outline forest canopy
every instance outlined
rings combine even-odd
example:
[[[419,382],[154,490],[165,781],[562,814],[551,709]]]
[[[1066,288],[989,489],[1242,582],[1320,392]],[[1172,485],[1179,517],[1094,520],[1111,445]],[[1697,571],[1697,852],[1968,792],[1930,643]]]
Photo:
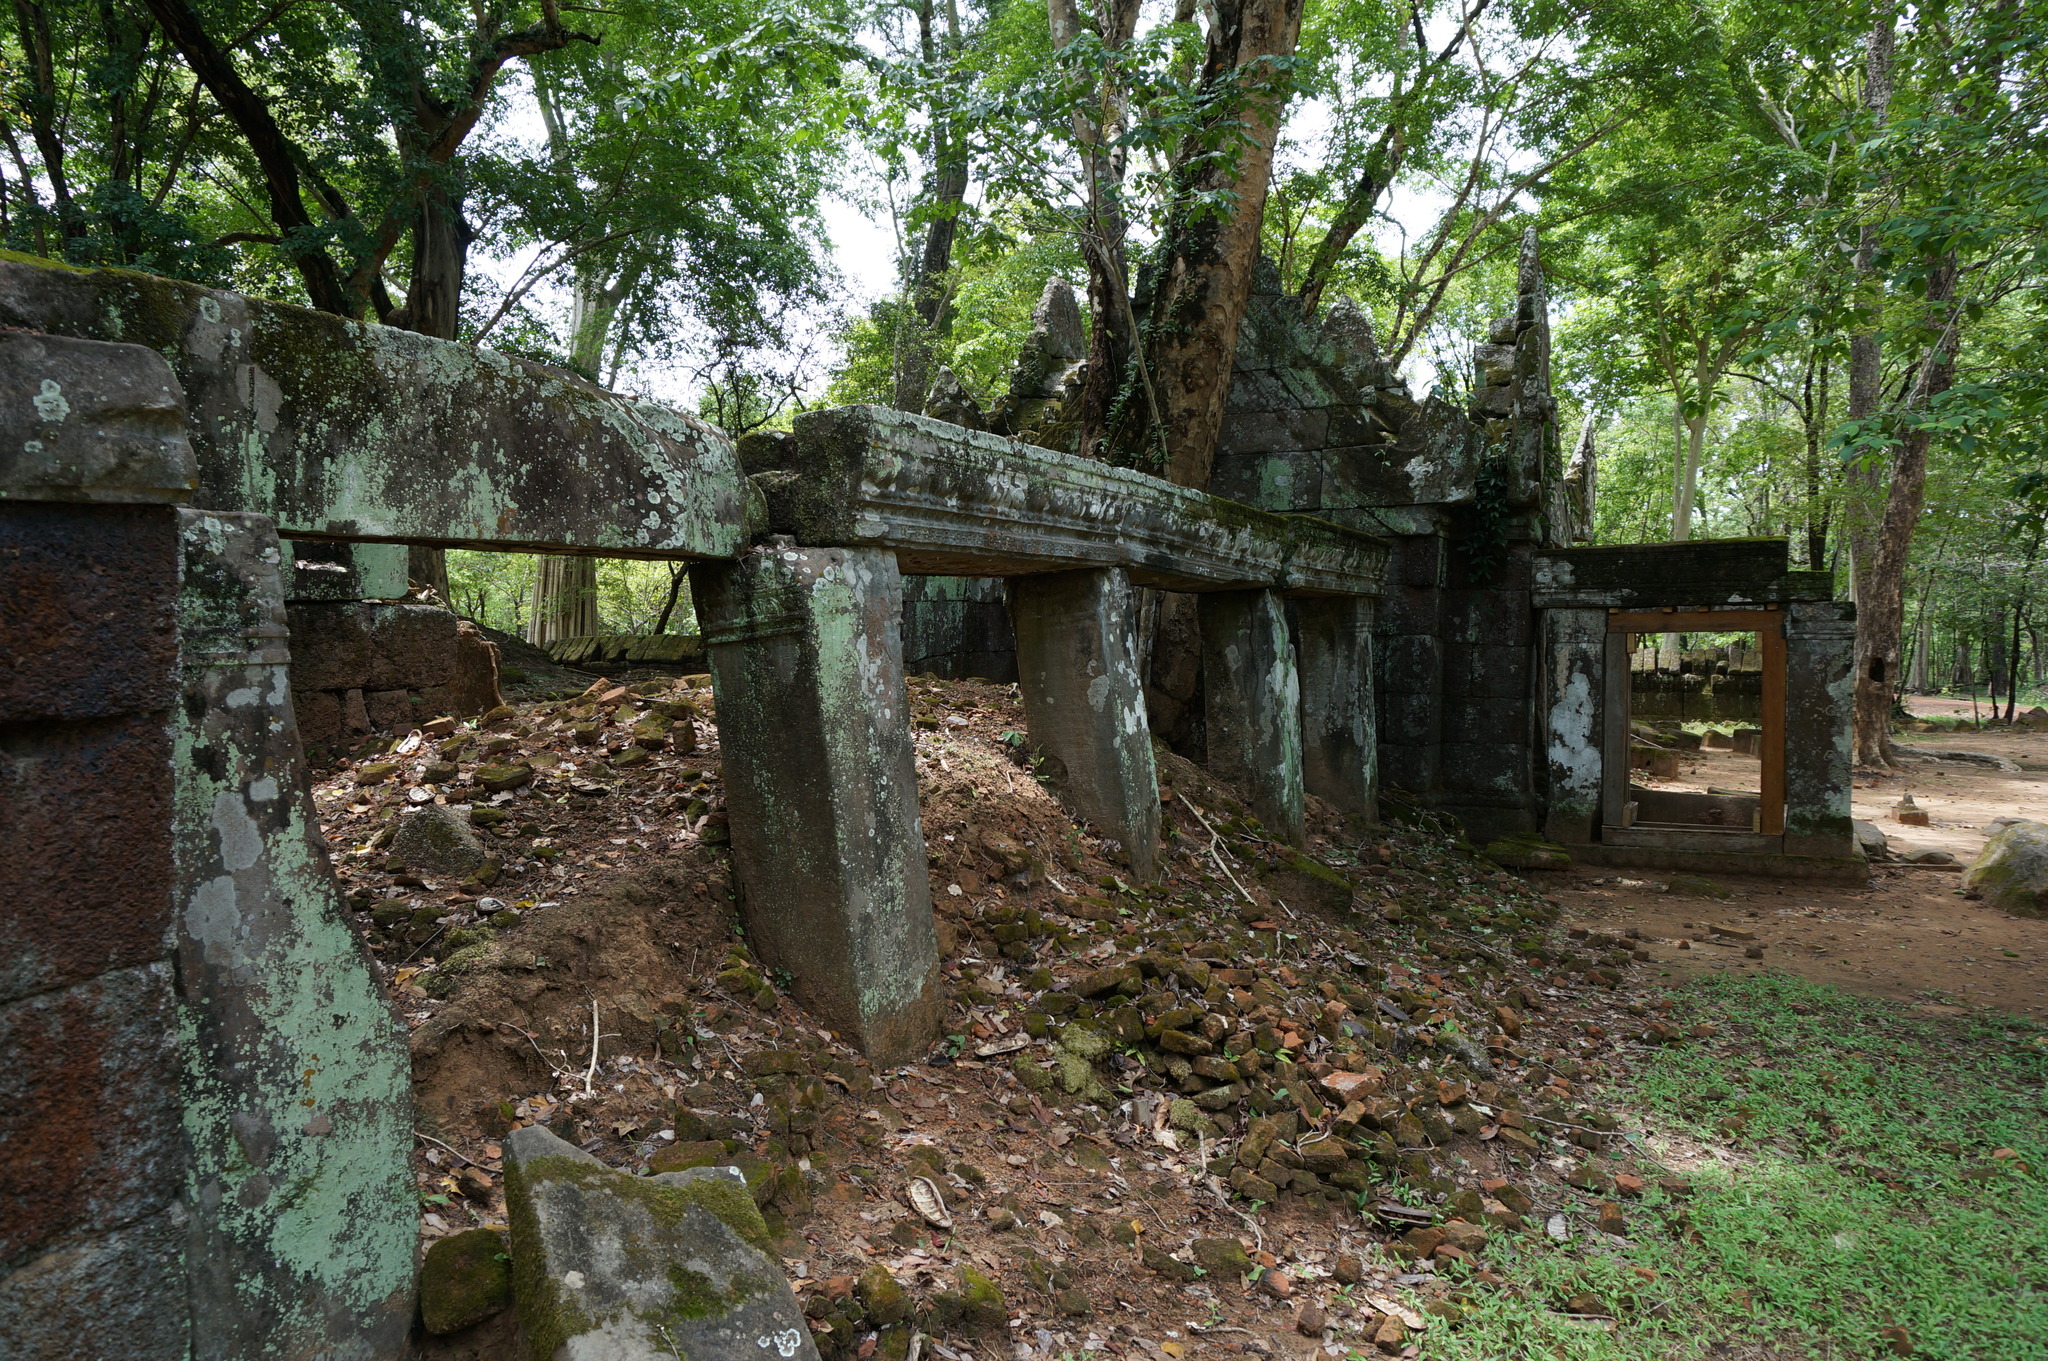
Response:
[[[1069,278],[1083,297],[1088,356],[1078,436],[1083,451],[1205,485],[1243,299],[1262,258],[1310,313],[1348,302],[1417,390],[1470,396],[1470,345],[1513,297],[1516,241],[1538,229],[1555,323],[1554,371],[1566,440],[1588,425],[1600,454],[1599,542],[1778,534],[1858,605],[1858,757],[1882,761],[1884,721],[1901,688],[1985,688],[2010,705],[2048,679],[2040,606],[2048,506],[2048,321],[2041,302],[2048,209],[2040,7],[2001,0],[1938,4],[1508,0],[896,0],[697,0],[393,5],[371,0],[16,0],[6,38],[0,233],[14,252],[181,277],[534,358],[606,383],[686,401],[737,434],[822,402],[879,401],[920,410],[943,369],[984,404],[1000,395],[1047,279]],[[437,583],[501,625],[550,629],[688,621],[667,582],[623,573],[601,591],[590,563],[512,575],[471,562]],[[879,299],[852,297],[827,228],[851,203],[893,234],[894,289]]]

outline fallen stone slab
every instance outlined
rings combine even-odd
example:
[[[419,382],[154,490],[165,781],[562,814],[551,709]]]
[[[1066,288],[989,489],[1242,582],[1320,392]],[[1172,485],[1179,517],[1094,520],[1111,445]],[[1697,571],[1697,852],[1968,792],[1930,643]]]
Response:
[[[736,555],[749,539],[751,495],[728,437],[691,415],[609,392],[562,371],[485,349],[132,271],[79,268],[18,258],[0,260],[0,325],[49,334],[14,348],[39,350],[29,377],[75,393],[76,417],[49,425],[38,483],[78,489],[80,500],[111,477],[169,488],[188,486],[195,454],[200,507],[267,514],[292,536],[538,551],[602,550],[622,556],[721,558]],[[186,399],[190,447],[163,421],[162,366],[133,392],[90,382],[59,337],[137,343],[163,355]],[[87,456],[78,452],[100,414],[126,405],[147,413],[155,435]]]
[[[2017,917],[2037,918],[2048,917],[2048,824],[2031,821],[2007,822],[1989,837],[1978,856],[1966,870],[1962,881],[1965,891],[1981,894],[1985,902]]]
[[[770,1235],[742,1176],[736,1168],[700,1167],[643,1178],[616,1171],[537,1125],[518,1129],[503,1141],[506,1197],[512,1238],[514,1290],[531,1361],[820,1361],[808,1327],[780,1265],[767,1253]]]
[[[1919,754],[1927,759],[1944,762],[1973,764],[1987,767],[2005,773],[2019,773],[2021,768],[2017,763],[1996,754],[1956,749],[1945,749],[1939,750],[1923,749]]]

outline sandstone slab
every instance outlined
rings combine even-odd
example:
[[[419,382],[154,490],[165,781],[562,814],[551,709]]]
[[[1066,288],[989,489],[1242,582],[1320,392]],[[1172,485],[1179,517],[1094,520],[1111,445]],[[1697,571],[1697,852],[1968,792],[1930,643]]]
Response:
[[[782,1269],[765,1251],[769,1234],[751,1195],[731,1168],[700,1168],[643,1178],[617,1172],[537,1125],[514,1131],[504,1142],[507,1202],[512,1234],[514,1288],[532,1361],[750,1361],[818,1361],[818,1352]]]

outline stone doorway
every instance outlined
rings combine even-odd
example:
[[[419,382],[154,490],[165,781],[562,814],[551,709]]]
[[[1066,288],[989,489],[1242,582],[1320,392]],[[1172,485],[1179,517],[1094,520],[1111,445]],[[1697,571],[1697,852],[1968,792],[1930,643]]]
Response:
[[[1610,610],[1607,623],[1605,675],[1609,692],[1603,736],[1601,841],[1612,846],[1780,853],[1785,826],[1785,640],[1783,611],[1769,605],[1761,609]],[[1715,737],[1723,737],[1736,777],[1727,784],[1681,777],[1679,763],[1692,751],[1704,752]],[[1668,640],[1735,633],[1739,641],[1710,650],[1674,648]],[[1715,664],[1732,681],[1725,696],[1714,695]],[[1700,733],[1689,726],[1704,719],[1726,724]],[[1649,669],[1641,664],[1645,652],[1659,654]]]

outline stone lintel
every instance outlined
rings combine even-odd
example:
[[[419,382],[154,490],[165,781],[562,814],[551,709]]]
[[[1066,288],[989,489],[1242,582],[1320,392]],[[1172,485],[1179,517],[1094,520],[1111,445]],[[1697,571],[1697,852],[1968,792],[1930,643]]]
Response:
[[[893,549],[905,573],[1010,577],[1089,566],[1124,567],[1134,584],[1181,591],[1271,589],[1299,595],[1380,593],[1386,553],[1385,541],[1320,520],[1260,511],[1132,471],[882,407],[853,405],[800,415],[794,440],[750,442],[747,469],[767,495],[771,527],[804,543]]]
[[[1373,648],[1373,601],[1364,597],[1338,597],[1295,601],[1302,718],[1302,777],[1305,791],[1329,802],[1341,812],[1377,821],[1378,778]]]
[[[1297,671],[1283,602],[1273,591],[1251,590],[1204,594],[1199,603],[1206,714],[1208,766],[1213,776],[1243,791],[1266,830],[1290,844],[1300,845],[1305,834],[1300,677]]]
[[[607,392],[570,374],[475,347],[131,271],[78,269],[18,256],[0,256],[0,325],[88,340],[130,342],[163,355],[185,395],[201,507],[266,514],[292,536],[521,551],[677,558],[731,558],[748,541],[750,493],[728,438],[692,416]],[[7,429],[30,418],[13,409],[41,393],[37,389],[5,404]]]
[[[1160,814],[1159,793],[1141,680],[1136,663],[1136,632],[1129,584],[1122,569],[1109,568],[1018,577],[1012,584],[1010,611],[1016,638],[1019,680],[1030,739],[1045,759],[1048,779],[1076,812],[1122,846],[1133,875],[1149,881],[1155,869]]]
[[[397,1356],[411,1323],[418,1211],[408,1163],[412,1139],[411,1068],[402,1028],[374,981],[326,854],[292,708],[278,539],[264,516],[178,510],[182,565],[179,605],[183,698],[171,721],[177,966],[184,1054],[184,1132],[192,1157],[188,1256],[195,1355]]]
[[[900,639],[901,581],[893,555],[877,549],[801,548],[778,537],[734,562],[694,566],[691,584],[711,663],[742,913],[750,942],[765,966],[789,970],[797,999],[883,1064],[920,1058],[940,1034],[939,962],[920,816]]]
[[[1536,554],[1534,591],[1536,607],[1564,609],[1742,606],[1832,598],[1832,574],[1791,570],[1788,541],[1783,538],[1750,538],[1556,549]]]

